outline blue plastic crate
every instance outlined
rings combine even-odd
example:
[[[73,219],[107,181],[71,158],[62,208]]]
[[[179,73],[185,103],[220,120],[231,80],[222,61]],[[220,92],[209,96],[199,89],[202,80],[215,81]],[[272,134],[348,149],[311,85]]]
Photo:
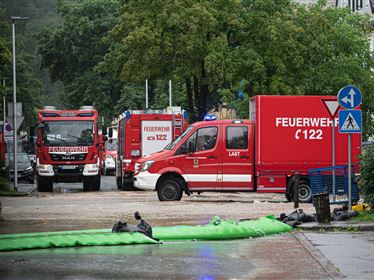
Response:
[[[330,167],[314,169],[309,170],[310,183],[312,194],[313,196],[320,193],[327,192],[331,195],[329,195],[330,204],[348,204],[348,166],[337,166],[333,167]],[[359,199],[359,193],[357,179],[355,175],[354,169],[352,166],[351,179],[352,202],[357,202]],[[335,170],[335,191],[334,193],[333,186],[333,170]],[[313,204],[314,206],[314,199]]]

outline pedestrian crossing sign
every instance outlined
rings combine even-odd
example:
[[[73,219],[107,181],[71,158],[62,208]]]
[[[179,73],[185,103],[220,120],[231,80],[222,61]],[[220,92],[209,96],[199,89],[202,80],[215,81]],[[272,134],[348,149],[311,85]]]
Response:
[[[362,129],[362,111],[360,110],[340,110],[339,113],[339,132],[342,133],[361,133]]]

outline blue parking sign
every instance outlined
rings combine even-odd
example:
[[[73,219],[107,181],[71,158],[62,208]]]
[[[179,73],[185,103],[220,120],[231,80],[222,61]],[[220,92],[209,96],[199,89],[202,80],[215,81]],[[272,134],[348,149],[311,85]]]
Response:
[[[342,133],[361,133],[362,129],[362,111],[360,110],[340,110],[339,113],[339,132]]]

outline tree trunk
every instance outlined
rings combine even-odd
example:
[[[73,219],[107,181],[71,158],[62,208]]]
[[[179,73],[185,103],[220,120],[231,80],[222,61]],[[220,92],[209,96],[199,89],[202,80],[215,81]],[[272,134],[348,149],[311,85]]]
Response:
[[[204,118],[204,117],[208,111],[207,105],[208,101],[209,89],[208,85],[201,85],[200,88],[199,98],[200,97],[198,108],[199,118],[199,120],[203,120]]]
[[[193,94],[192,89],[191,78],[190,77],[185,79],[186,86],[186,90],[188,99],[188,112],[189,112],[191,117],[190,118],[191,120],[195,120],[196,119],[196,115],[194,111],[193,100]]]
[[[205,115],[206,114],[208,110],[207,106],[209,93],[209,87],[208,85],[204,83],[205,77],[206,79],[205,67],[204,63],[202,60],[201,66],[200,85],[199,87],[198,98],[196,98],[198,112],[198,116],[199,120],[203,120]]]
[[[199,115],[199,100],[200,96],[199,89],[199,81],[197,77],[195,76],[193,76],[193,90],[195,99],[195,103],[198,111],[196,112],[195,113],[195,117],[198,122],[200,120]]]

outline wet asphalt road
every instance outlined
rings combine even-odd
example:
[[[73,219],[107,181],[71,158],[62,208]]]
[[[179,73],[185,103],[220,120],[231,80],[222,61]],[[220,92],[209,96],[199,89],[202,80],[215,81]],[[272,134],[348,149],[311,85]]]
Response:
[[[173,242],[157,245],[144,245],[55,249],[35,250],[7,253],[0,253],[0,274],[2,279],[330,279],[335,276],[340,275],[326,262],[323,267],[303,246],[293,234],[283,235],[253,239],[213,242]]]
[[[373,240],[373,233],[305,233],[287,234],[262,238],[227,241],[167,243],[158,245],[113,246],[34,250],[0,253],[0,279],[331,279],[345,276],[349,279],[374,279]],[[184,196],[181,202],[162,203],[158,201],[155,193],[137,192],[119,192],[116,187],[114,176],[104,176],[102,182],[101,192],[83,193],[81,184],[55,184],[54,194],[43,194],[33,193],[32,197],[1,198],[3,205],[3,218],[0,222],[0,233],[7,233],[104,228],[110,227],[121,217],[131,222],[133,210],[139,210],[151,225],[204,224],[214,215],[232,219],[247,218],[256,218],[267,214],[284,212],[289,213],[293,208],[292,204],[283,202],[285,196],[278,194],[268,194],[246,193],[227,194],[207,193],[190,197]],[[20,185],[19,190],[30,190],[31,185]],[[310,205],[300,206],[308,212],[313,211]]]

